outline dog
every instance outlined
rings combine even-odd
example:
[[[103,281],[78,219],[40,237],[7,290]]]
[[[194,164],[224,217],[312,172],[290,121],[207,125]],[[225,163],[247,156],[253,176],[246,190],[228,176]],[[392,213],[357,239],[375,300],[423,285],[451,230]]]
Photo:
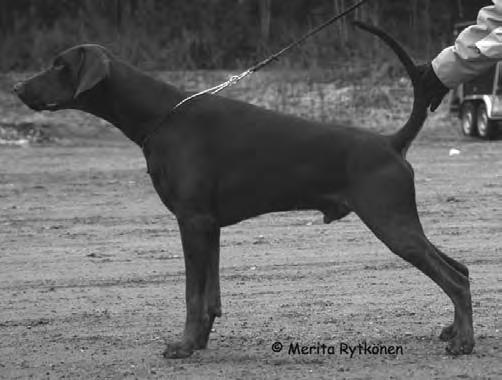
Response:
[[[219,245],[221,228],[264,213],[292,210],[320,210],[326,224],[344,217],[353,211],[389,249],[431,278],[451,298],[455,309],[453,323],[441,331],[440,339],[448,342],[447,351],[454,355],[471,353],[474,346],[469,272],[465,266],[444,254],[427,239],[420,223],[416,207],[413,169],[404,156],[428,116],[418,69],[403,48],[385,32],[367,24],[355,24],[379,37],[396,53],[411,79],[414,90],[413,107],[407,123],[393,135],[381,135],[359,128],[315,122],[261,108],[247,103],[213,95],[201,95],[176,108],[189,94],[143,73],[119,59],[99,45],[79,45],[65,51],[56,57],[48,69],[14,86],[14,91],[24,103],[35,111],[46,110],[76,109],[93,114],[113,124],[142,149],[153,185],[163,203],[176,217],[180,231],[186,270],[186,322],[181,340],[167,345],[163,355],[168,358],[186,358],[196,350],[206,348],[214,319],[221,316],[219,269]]]

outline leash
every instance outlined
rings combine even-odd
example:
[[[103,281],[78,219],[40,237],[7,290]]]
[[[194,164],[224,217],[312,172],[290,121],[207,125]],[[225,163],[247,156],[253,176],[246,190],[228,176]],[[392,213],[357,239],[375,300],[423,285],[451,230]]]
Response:
[[[258,71],[273,61],[277,59],[282,55],[293,48],[299,45],[307,39],[346,15],[350,13],[365,3],[368,0],[360,0],[360,1],[338,14],[332,17],[323,23],[312,29],[295,41],[273,54],[249,68],[240,74],[231,76],[228,80],[213,87],[200,91],[185,98],[175,105],[166,115],[166,117],[184,104],[192,100],[205,94],[216,94],[224,89],[237,83],[247,76]],[[150,135],[157,131],[158,127],[157,127],[145,137],[141,145],[144,146],[145,142],[149,139]]]
[[[195,98],[205,94],[216,94],[226,88],[235,84],[250,74],[258,71],[273,61],[277,59],[282,55],[293,48],[299,45],[309,37],[315,34],[356,9],[368,0],[362,0],[348,8],[339,14],[334,16],[325,22],[314,28],[297,40],[291,43],[282,49],[256,64],[240,74],[231,76],[228,80],[218,85],[192,95],[184,99],[174,106],[171,112],[173,111],[185,103]]]

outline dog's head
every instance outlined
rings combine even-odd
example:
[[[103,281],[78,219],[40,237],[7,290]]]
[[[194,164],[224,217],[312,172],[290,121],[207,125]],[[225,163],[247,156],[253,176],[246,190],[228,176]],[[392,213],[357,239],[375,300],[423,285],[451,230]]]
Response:
[[[22,82],[16,83],[13,90],[25,104],[36,111],[45,110],[56,110],[76,107],[78,103],[78,97],[85,92],[91,90],[108,77],[109,73],[109,53],[103,46],[87,44],[76,46],[65,51],[56,57],[49,68]]]

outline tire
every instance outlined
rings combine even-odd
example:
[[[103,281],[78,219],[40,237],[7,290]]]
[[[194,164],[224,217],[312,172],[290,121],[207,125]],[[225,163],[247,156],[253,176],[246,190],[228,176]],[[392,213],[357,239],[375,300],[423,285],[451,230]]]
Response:
[[[483,102],[478,108],[477,113],[477,130],[478,134],[481,138],[489,140],[494,138],[496,131],[497,126],[495,122],[489,119],[488,116],[486,106]]]
[[[467,136],[477,136],[478,132],[477,125],[477,116],[476,107],[475,103],[471,102],[467,102],[462,105],[461,120],[461,129],[463,134]]]

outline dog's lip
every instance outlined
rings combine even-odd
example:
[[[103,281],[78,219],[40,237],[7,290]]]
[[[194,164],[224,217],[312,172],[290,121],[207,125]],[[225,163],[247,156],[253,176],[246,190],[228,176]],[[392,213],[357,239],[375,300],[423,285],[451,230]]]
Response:
[[[60,104],[58,103],[48,103],[44,105],[44,108],[48,110],[57,110],[60,106]]]
[[[26,106],[27,105],[31,108],[36,111],[40,111],[47,110],[51,111],[59,109],[60,105],[59,103],[52,103],[34,102],[26,102]]]
[[[25,102],[26,105],[30,108],[36,111],[39,111],[43,110],[43,106],[41,104],[37,103]]]

